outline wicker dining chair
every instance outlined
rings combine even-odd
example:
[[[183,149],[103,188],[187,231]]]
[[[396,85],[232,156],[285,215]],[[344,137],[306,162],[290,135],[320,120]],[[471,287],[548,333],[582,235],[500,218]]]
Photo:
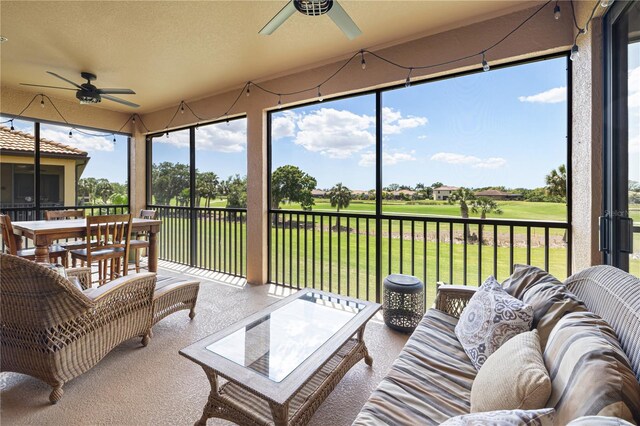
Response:
[[[8,215],[0,214],[0,226],[2,229],[2,236],[5,246],[6,253],[33,261],[35,261],[35,248],[29,249],[18,249],[18,243],[17,238],[20,238],[14,234],[14,232],[10,217]],[[50,262],[55,263],[59,262],[66,268],[68,264],[67,259],[67,249],[62,246],[57,244],[49,245],[49,256]]]
[[[50,221],[77,219],[81,219],[85,218],[83,210],[48,210],[44,212],[44,216],[45,220]],[[76,238],[76,239],[69,241],[58,242],[58,246],[59,245],[67,250],[80,249],[86,247],[86,242],[84,239],[80,239]],[[73,267],[77,266],[75,260],[72,264]],[[85,266],[82,262],[80,266]]]
[[[115,280],[99,288],[83,292],[77,286],[54,271],[40,264],[7,254],[0,254],[0,333],[0,371],[9,371],[29,375],[43,381],[53,388],[49,398],[51,403],[56,404],[63,395],[63,385],[91,368],[113,349],[125,340],[142,336],[142,343],[145,347],[149,342],[152,323],[153,300],[156,277],[153,273],[137,274]],[[77,268],[67,270],[68,276],[77,276],[84,285],[90,280],[90,268]]]
[[[132,219],[131,214],[121,214],[119,215],[90,216],[86,217],[86,236],[95,235],[96,239],[94,243],[88,238],[84,249],[70,250],[72,261],[80,260],[91,267],[94,261],[98,263],[98,285],[102,286],[108,281],[128,274],[128,261]]]
[[[149,246],[148,235],[146,232],[140,232],[136,234],[135,239],[131,239],[130,244],[130,248],[134,250],[135,266],[135,271],[140,273],[140,266],[141,254],[142,250],[148,250]],[[148,210],[142,209],[140,211],[139,218],[146,219],[155,219],[156,215],[156,211],[152,210]]]

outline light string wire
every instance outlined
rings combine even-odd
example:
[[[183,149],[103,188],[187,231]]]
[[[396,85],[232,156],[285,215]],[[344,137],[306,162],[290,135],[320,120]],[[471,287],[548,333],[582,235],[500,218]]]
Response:
[[[404,65],[389,59],[373,51],[362,49],[353,54],[331,74],[319,83],[303,89],[287,92],[278,92],[252,81],[247,81],[239,91],[235,99],[223,114],[209,118],[203,117],[196,113],[187,102],[181,101],[172,116],[160,133],[168,133],[171,125],[179,112],[184,113],[185,107],[198,121],[196,128],[203,122],[210,122],[225,118],[229,121],[229,116],[244,93],[249,96],[251,87],[257,88],[263,92],[278,97],[278,107],[280,107],[283,96],[292,96],[317,90],[318,98],[322,100],[320,89],[339,74],[356,58],[360,55],[362,68],[366,69],[365,53],[397,68],[408,71],[407,87],[410,83],[411,73],[415,70],[425,70],[455,63],[473,58],[482,55],[483,66],[487,53],[504,42],[538,14],[551,3],[555,1],[557,5],[557,0],[548,0],[538,8],[530,15],[500,39],[488,47],[477,52],[453,59],[437,63],[424,65]],[[99,137],[114,136],[114,142],[116,133],[121,133],[128,123],[136,124],[136,117],[147,133],[152,133],[139,114],[133,113],[116,132],[106,133],[91,133],[74,126],[70,129],[85,135]],[[573,24],[577,31],[572,49],[577,50],[577,41],[579,36],[586,33],[601,0],[597,0],[589,17],[582,28],[578,26],[573,0],[570,0]],[[39,92],[31,100],[16,116],[0,123],[5,124],[11,122],[13,127],[13,121],[21,117],[23,113],[27,110],[38,97],[45,98],[49,101],[66,125],[72,126],[59,110],[49,96]]]

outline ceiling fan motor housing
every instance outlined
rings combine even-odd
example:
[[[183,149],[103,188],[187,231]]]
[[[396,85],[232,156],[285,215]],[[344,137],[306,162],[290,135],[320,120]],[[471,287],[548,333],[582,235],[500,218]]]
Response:
[[[101,102],[101,97],[99,96],[101,95],[96,92],[84,90],[80,90],[76,91],[76,97],[80,102],[82,104],[93,104]]]
[[[293,2],[296,9],[301,13],[310,16],[317,16],[325,14],[330,11],[333,5],[333,0],[294,0]]]

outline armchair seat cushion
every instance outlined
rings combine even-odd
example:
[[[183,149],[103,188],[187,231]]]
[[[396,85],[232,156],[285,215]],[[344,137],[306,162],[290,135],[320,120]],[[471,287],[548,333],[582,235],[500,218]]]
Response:
[[[356,419],[353,425],[381,425],[385,424],[406,425],[432,425],[439,424],[454,416],[469,413],[471,387],[477,372],[455,335],[455,329],[458,319],[436,309],[430,309],[408,341],[387,375],[372,394]]]

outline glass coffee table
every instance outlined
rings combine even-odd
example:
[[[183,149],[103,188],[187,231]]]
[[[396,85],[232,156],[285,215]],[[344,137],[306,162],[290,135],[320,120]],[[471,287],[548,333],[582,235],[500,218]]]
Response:
[[[205,338],[181,350],[180,354],[200,365],[206,373],[211,385],[211,391],[198,425],[205,425],[208,418],[215,417],[226,419],[242,425],[277,425],[306,424],[313,414],[350,368],[363,358],[370,367],[373,361],[368,352],[363,339],[365,326],[380,308],[380,304],[359,300],[311,289],[304,289],[223,330]]]

